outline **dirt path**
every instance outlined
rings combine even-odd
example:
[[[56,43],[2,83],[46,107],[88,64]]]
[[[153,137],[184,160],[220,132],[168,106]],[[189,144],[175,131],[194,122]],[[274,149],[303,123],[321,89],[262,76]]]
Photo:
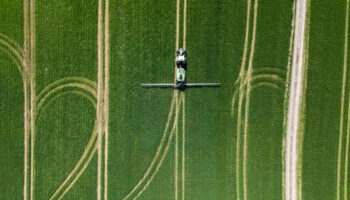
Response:
[[[298,192],[297,183],[297,167],[298,157],[297,146],[298,130],[300,121],[299,118],[301,106],[303,83],[304,44],[305,26],[306,18],[307,2],[306,0],[297,0],[296,9],[296,13],[295,36],[294,41],[293,56],[291,76],[291,81],[289,98],[286,139],[286,153],[285,186],[285,200],[296,200]]]
[[[287,129],[286,131],[287,123],[288,102],[289,92],[290,78],[291,68],[291,64],[293,48],[294,30],[295,32],[294,26],[295,28],[295,12],[296,0],[294,0],[293,3],[293,12],[291,26],[290,40],[289,47],[289,51],[287,69],[285,85],[284,101],[283,106],[284,106],[284,110],[283,129],[282,150],[282,171],[283,169],[282,176],[282,198],[285,199],[285,175],[286,177],[285,170],[286,166],[285,162],[286,144],[285,145],[286,139],[286,135]]]

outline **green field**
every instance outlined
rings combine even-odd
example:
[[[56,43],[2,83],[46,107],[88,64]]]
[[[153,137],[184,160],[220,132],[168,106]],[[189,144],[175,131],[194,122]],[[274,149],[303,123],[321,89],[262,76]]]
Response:
[[[0,5],[0,146],[0,199],[85,199],[139,199],[156,200],[201,199],[270,200],[285,199],[285,152],[287,113],[291,77],[294,33],[296,13],[294,1],[228,0],[175,0],[171,1],[157,0],[132,1],[120,0],[73,1],[23,0],[1,0]],[[304,55],[304,79],[298,135],[298,200],[346,200],[350,197],[349,174],[350,113],[349,74],[347,54],[349,6],[349,0],[329,1],[308,1]],[[184,91],[158,88],[147,89],[140,87],[141,83],[172,83],[174,79],[174,63],[175,49],[184,46],[188,54],[187,82],[221,82],[220,88],[189,88]]]

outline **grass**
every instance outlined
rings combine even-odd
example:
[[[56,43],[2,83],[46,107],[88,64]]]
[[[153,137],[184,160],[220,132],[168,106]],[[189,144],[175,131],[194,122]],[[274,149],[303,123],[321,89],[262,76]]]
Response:
[[[303,163],[303,197],[306,199],[336,199],[336,193],[338,141],[341,97],[344,48],[345,18],[345,1],[333,2],[319,1],[321,2],[312,2],[311,7],[310,41],[309,52],[309,63],[308,80],[306,102],[306,120]],[[344,121],[345,125],[348,122]]]

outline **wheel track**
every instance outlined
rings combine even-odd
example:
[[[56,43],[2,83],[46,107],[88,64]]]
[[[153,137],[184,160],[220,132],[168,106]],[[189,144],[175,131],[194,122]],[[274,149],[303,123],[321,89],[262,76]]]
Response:
[[[349,0],[347,0],[346,3],[346,8],[345,29],[345,36],[344,49],[343,68],[342,89],[341,106],[340,115],[339,136],[338,148],[337,175],[337,195],[335,199],[340,200],[341,196],[340,191],[341,191],[340,187],[341,183],[341,173],[342,153],[343,136],[344,128],[344,111],[346,91],[347,75],[348,45],[348,41],[349,21]],[[348,117],[349,119],[349,114]]]

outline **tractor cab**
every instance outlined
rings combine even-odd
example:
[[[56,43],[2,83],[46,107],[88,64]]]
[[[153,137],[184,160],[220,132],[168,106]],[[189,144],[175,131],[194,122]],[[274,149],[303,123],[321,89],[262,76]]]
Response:
[[[186,50],[181,48],[179,49],[177,49],[176,52],[176,63],[177,67],[180,67],[185,68],[187,63],[186,58]]]

